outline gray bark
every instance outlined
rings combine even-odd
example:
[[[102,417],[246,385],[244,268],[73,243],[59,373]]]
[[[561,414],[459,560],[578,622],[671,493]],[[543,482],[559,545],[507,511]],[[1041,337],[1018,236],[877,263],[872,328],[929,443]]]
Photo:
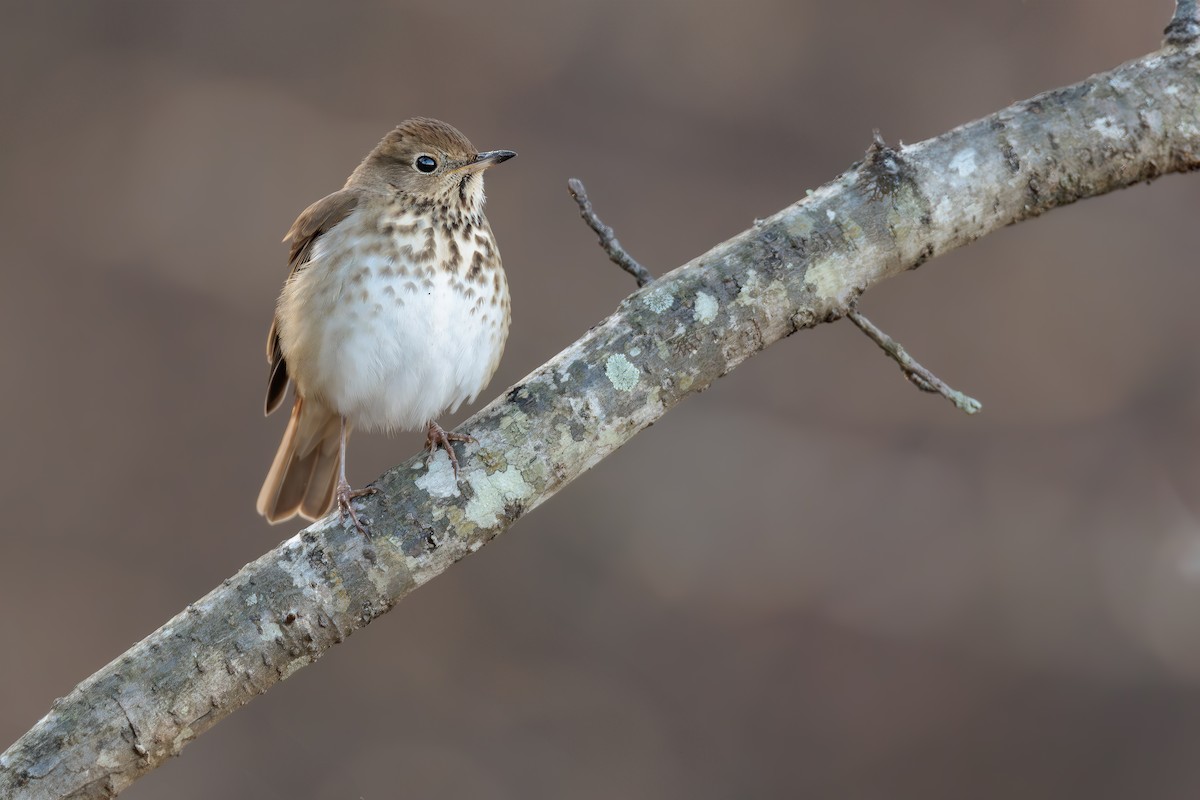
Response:
[[[374,535],[370,541],[334,518],[319,522],[254,561],[56,702],[48,714],[0,757],[0,796],[8,798],[110,797],[159,764],[231,712],[314,660],[461,558],[478,549],[692,393],[699,392],[763,348],[802,329],[840,318],[871,285],[995,230],[1080,199],[1200,166],[1200,46],[1192,38],[1072,86],[1046,93],[922,143],[893,149],[875,143],[863,161],[796,203],[632,294],[603,322],[475,415],[463,428],[479,441],[465,448],[461,477],[456,482],[444,453],[410,460],[379,478],[381,492],[361,504]]]

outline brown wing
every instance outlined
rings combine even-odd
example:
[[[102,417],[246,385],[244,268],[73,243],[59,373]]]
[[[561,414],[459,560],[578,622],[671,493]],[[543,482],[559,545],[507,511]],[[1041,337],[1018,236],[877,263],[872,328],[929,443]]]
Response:
[[[343,189],[320,200],[310,206],[296,219],[283,241],[289,245],[289,279],[309,262],[312,246],[319,236],[335,226],[349,215],[357,207],[361,192],[354,189]],[[280,405],[286,393],[289,378],[277,331],[277,319],[273,319],[267,340],[267,357],[270,367],[264,413],[269,414]]]

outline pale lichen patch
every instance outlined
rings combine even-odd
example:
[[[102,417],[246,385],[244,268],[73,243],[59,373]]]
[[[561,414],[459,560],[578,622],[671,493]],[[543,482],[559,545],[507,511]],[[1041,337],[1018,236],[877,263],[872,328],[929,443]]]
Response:
[[[414,482],[416,486],[434,497],[445,498],[456,496],[460,494],[457,479],[447,453],[440,449],[427,460],[427,469],[424,475],[418,478]]]
[[[833,253],[816,260],[810,264],[805,274],[805,287],[825,303],[841,304],[852,294],[853,286],[847,275],[847,271],[853,268],[853,262],[844,255]]]
[[[1119,126],[1115,124],[1111,118],[1106,116],[1096,119],[1089,128],[1108,139],[1119,139],[1124,138],[1125,134],[1124,130]]]
[[[760,319],[764,316],[769,320],[777,321],[791,304],[788,294],[788,285],[784,280],[776,279],[764,283],[758,272],[752,269],[747,271],[735,301],[737,305],[754,310],[754,315]]]
[[[769,319],[778,317],[781,310],[789,307],[787,284],[783,280],[777,279],[770,282],[760,293],[762,305],[766,312]]]
[[[976,169],[976,151],[972,148],[966,148],[955,155],[952,159],[949,165],[950,169],[963,177],[968,177],[974,173]]]
[[[674,297],[667,289],[657,289],[646,294],[643,299],[643,303],[652,311],[657,314],[661,313],[671,308],[674,303]]]
[[[605,426],[598,430],[596,440],[600,448],[607,451],[612,451],[624,444],[625,438],[620,431],[610,426]]]
[[[282,629],[273,621],[266,619],[262,619],[257,623],[261,630],[260,637],[264,640],[270,641],[280,637],[283,633]]]
[[[572,378],[571,371],[578,363],[585,369],[589,369],[590,365],[577,359],[562,359],[562,365],[554,373],[556,383],[565,384],[570,382]]]
[[[573,449],[579,440],[574,437],[571,430],[571,426],[566,423],[558,423],[554,426],[559,435],[558,446],[561,450],[566,451]]]
[[[464,509],[465,517],[480,528],[490,528],[498,523],[508,504],[518,502],[530,496],[533,491],[518,468],[510,466],[504,470],[489,474],[483,469],[472,470],[466,478],[473,491],[473,496]]]
[[[814,228],[812,217],[807,213],[799,213],[793,215],[787,220],[786,227],[787,232],[794,238],[805,239],[812,235]]]
[[[737,297],[735,302],[741,305],[757,305],[756,296],[760,286],[760,280],[758,272],[752,268],[746,271]]]
[[[640,372],[636,366],[631,363],[624,354],[613,354],[607,358],[605,368],[606,374],[613,387],[621,391],[631,391],[636,385],[640,376]]]
[[[1160,111],[1153,109],[1149,109],[1143,113],[1142,118],[1147,127],[1155,134],[1161,133],[1163,129],[1163,118]]]
[[[477,464],[482,464],[485,469],[489,474],[507,468],[509,464],[508,457],[508,453],[505,449],[505,442],[499,441],[496,448],[486,447],[481,448],[477,455],[475,460]]]
[[[950,220],[954,208],[954,204],[948,196],[942,196],[938,202],[934,209],[934,222],[939,225],[944,224]]]
[[[513,434],[520,435],[528,433],[530,428],[528,415],[524,411],[519,408],[514,408],[511,412],[504,415],[500,421],[500,429]]]
[[[702,291],[697,293],[694,308],[694,320],[704,324],[711,323],[715,318],[719,309],[718,301],[712,296]]]

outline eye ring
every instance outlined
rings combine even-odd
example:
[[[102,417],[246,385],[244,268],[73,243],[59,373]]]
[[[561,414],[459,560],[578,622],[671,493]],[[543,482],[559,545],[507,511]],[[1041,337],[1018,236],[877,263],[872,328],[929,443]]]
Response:
[[[413,165],[420,172],[428,174],[436,170],[438,166],[437,160],[426,154],[421,154],[415,158]]]

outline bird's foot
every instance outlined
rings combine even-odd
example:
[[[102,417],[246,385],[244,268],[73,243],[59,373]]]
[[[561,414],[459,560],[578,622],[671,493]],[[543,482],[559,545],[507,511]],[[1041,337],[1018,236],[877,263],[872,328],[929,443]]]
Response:
[[[453,442],[476,443],[476,439],[468,435],[448,432],[435,422],[431,421],[428,426],[427,433],[426,449],[432,454],[439,448],[446,451],[453,469],[455,477],[458,478],[458,460],[452,445]]]
[[[370,486],[355,491],[344,481],[339,481],[335,491],[336,503],[339,510],[339,518],[343,523],[348,516],[358,531],[369,539],[371,534],[359,519],[355,510],[352,505],[352,500],[377,493],[380,489]]]

